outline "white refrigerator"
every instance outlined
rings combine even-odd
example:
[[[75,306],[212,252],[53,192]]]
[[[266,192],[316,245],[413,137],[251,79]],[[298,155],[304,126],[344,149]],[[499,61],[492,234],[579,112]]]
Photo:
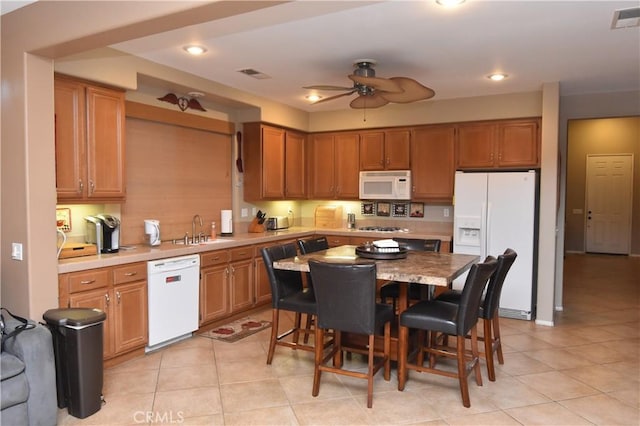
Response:
[[[454,253],[473,254],[480,255],[481,261],[488,255],[497,256],[510,247],[517,252],[517,257],[506,278],[502,291],[499,312],[500,316],[528,320],[535,319],[536,276],[537,264],[538,179],[536,171],[514,172],[463,172],[457,171],[455,176],[454,219]],[[460,288],[464,283],[464,276],[455,282],[454,286]]]

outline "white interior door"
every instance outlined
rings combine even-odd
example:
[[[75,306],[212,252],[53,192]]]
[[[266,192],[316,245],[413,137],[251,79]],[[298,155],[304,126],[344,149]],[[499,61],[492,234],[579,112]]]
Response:
[[[598,253],[629,254],[631,239],[632,183],[633,173],[632,166],[633,162],[632,154],[623,154],[619,155],[587,155],[586,210],[586,251]]]

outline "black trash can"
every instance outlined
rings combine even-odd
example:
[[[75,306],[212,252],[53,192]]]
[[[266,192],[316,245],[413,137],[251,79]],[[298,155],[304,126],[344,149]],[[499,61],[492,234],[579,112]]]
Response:
[[[83,308],[69,308],[67,309],[52,309],[45,312],[43,317],[52,333],[56,371],[57,399],[59,408],[68,407],[68,412],[73,416],[82,419],[95,413],[101,408],[102,400],[103,374],[103,323],[107,315],[99,309]]]

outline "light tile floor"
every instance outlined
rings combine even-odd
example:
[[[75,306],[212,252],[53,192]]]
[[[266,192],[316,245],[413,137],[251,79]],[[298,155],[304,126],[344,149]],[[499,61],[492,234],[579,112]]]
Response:
[[[456,380],[412,372],[404,392],[397,391],[397,376],[385,383],[380,373],[375,377],[373,409],[366,409],[366,381],[324,373],[318,398],[311,396],[313,358],[311,353],[278,347],[272,366],[265,365],[270,328],[233,344],[195,337],[104,371],[104,395],[107,402],[96,414],[82,420],[69,416],[65,409],[58,411],[59,424],[107,425],[114,424],[259,425],[336,424],[507,425],[640,425],[640,291],[640,258],[596,255],[567,255],[565,264],[564,311],[556,314],[555,327],[538,326],[531,322],[501,318],[506,364],[497,366],[497,381],[489,382],[483,365],[484,386],[478,387],[470,376],[471,408],[463,408]],[[256,317],[270,319],[270,309],[266,309]],[[355,355],[351,365],[359,367],[365,364]]]

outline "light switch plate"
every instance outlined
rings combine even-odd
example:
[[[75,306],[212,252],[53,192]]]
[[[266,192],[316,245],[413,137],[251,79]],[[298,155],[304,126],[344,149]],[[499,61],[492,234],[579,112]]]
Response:
[[[12,250],[11,255],[13,260],[17,260],[22,261],[23,259],[23,247],[21,243],[12,243]]]

